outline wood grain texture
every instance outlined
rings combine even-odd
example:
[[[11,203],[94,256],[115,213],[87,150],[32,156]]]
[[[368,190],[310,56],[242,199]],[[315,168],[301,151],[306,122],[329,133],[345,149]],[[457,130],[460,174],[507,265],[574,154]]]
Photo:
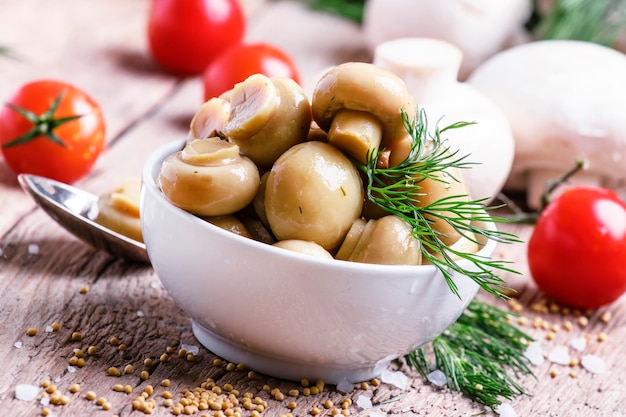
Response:
[[[287,413],[306,417],[315,406],[326,416],[331,413],[321,405],[328,399],[338,406],[345,397],[352,398],[351,416],[368,416],[375,412],[397,416],[471,416],[484,410],[459,394],[427,385],[401,362],[392,366],[412,376],[405,390],[388,384],[358,388],[345,395],[329,386],[319,395],[274,401],[263,386],[278,387],[285,393],[292,389],[302,390],[300,384],[259,375],[251,378],[246,370],[227,371],[226,364],[214,365],[215,356],[201,347],[193,362],[177,355],[182,345],[200,346],[191,333],[189,320],[171,300],[151,268],[130,264],[89,248],[56,224],[23,193],[6,165],[0,159],[0,366],[0,408],[16,416],[38,416],[44,407],[38,399],[26,402],[14,399],[17,384],[39,385],[47,379],[71,399],[68,405],[48,406],[56,416],[136,416],[144,413],[132,410],[132,401],[149,385],[153,385],[157,416],[171,416],[171,409],[164,407],[162,393],[168,390],[180,401],[184,389],[194,389],[211,377],[220,387],[227,383],[266,400],[269,407],[260,414],[271,417]],[[107,119],[109,149],[102,155],[91,174],[76,185],[98,194],[106,191],[124,177],[140,175],[144,160],[156,147],[185,136],[192,116],[201,104],[202,90],[199,78],[179,79],[163,73],[151,62],[146,52],[144,32],[148,0],[64,0],[53,3],[45,0],[0,0],[0,43],[19,53],[19,60],[0,57],[0,100],[5,101],[23,82],[51,76],[73,82],[92,94],[102,105]],[[589,337],[588,349],[573,356],[595,353],[606,361],[607,372],[595,375],[581,368],[544,364],[533,369],[536,374],[519,380],[530,394],[512,401],[519,416],[597,416],[618,417],[626,415],[626,364],[623,359],[626,336],[626,299],[588,315],[588,326],[579,326],[577,312],[533,312],[533,307],[543,300],[528,276],[524,243],[498,248],[497,256],[510,261],[519,274],[505,277],[516,291],[527,323],[519,326],[543,343],[546,352],[579,336]],[[333,64],[351,60],[369,60],[357,26],[334,17],[312,13],[297,2],[246,1],[249,22],[248,40],[271,42],[282,47],[294,56],[302,71],[304,87],[310,92],[320,71]],[[98,353],[85,357],[85,367],[67,368],[76,348],[85,351],[93,345]],[[110,402],[110,411],[83,397],[89,389]],[[110,367],[121,369],[132,364],[134,372],[118,377],[106,375]],[[374,407],[365,410],[355,404],[360,396],[370,397]],[[511,229],[525,240],[533,229],[518,225]],[[134,390],[130,395],[113,391],[114,384],[130,385]],[[503,302],[481,293],[480,298],[507,309]],[[127,347],[125,351],[109,342],[115,336]],[[72,395],[68,390],[73,383],[80,384],[81,392]],[[552,341],[545,338],[552,326],[559,326]],[[613,315],[608,324],[599,320],[606,311]],[[171,347],[173,351],[165,363],[158,360]],[[45,331],[55,322],[61,324],[58,332]],[[34,337],[25,335],[31,326],[39,331]],[[609,338],[603,342],[596,339],[603,331]],[[82,334],[82,340],[71,340],[74,332]],[[165,378],[172,382],[167,388],[160,385]],[[297,404],[293,411],[286,406],[292,400]],[[141,371],[149,372],[147,380],[141,379]],[[572,322],[572,330],[565,331],[566,322]],[[153,359],[153,365],[143,365],[147,358]],[[559,375],[549,376],[554,368]]]

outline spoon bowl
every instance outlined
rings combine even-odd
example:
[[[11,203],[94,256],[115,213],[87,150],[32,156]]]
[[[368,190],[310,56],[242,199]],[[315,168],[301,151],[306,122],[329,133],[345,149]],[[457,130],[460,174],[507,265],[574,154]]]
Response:
[[[18,179],[21,186],[49,216],[65,229],[80,239],[97,249],[103,250],[114,256],[141,263],[150,263],[148,255],[144,244],[114,231],[99,224],[94,221],[98,212],[98,196],[72,186],[44,177],[28,174],[19,174]]]

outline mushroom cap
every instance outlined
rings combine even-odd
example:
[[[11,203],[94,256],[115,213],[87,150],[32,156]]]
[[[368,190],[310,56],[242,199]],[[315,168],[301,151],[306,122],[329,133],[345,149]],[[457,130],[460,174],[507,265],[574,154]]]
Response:
[[[343,109],[363,111],[375,115],[383,125],[383,135],[382,140],[383,146],[388,143],[407,134],[402,121],[401,110],[405,111],[413,118],[416,108],[414,101],[403,80],[391,72],[373,64],[360,62],[349,62],[337,66],[330,69],[321,76],[314,90],[312,100],[312,112],[314,120],[324,131],[328,131],[336,112]]]
[[[604,178],[604,182],[626,179],[626,118],[623,113],[626,108],[626,56],[610,48],[582,41],[552,40],[539,41],[516,47],[496,55],[478,68],[469,79],[468,83],[491,98],[504,112],[511,125],[515,141],[515,155],[512,170],[507,184],[508,188],[524,188],[530,171],[545,170],[562,173],[572,167],[577,158],[586,158],[589,164],[589,172]]]

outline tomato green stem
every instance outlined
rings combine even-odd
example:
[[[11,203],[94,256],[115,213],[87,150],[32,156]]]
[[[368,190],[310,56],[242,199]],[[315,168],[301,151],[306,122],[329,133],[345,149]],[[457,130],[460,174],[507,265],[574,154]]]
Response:
[[[82,117],[82,115],[74,115],[56,118],[54,116],[63,96],[62,91],[55,99],[48,110],[42,114],[38,115],[30,111],[17,106],[11,103],[6,103],[6,106],[18,113],[31,122],[33,126],[30,130],[23,135],[16,138],[2,145],[3,149],[21,145],[29,142],[39,137],[45,137],[54,143],[63,147],[68,147],[55,133],[55,129],[64,124],[71,121]]]
[[[587,161],[581,158],[576,160],[575,165],[571,169],[566,172],[560,177],[554,180],[550,180],[546,182],[546,187],[544,191],[541,196],[540,207],[538,211],[540,214],[549,203],[551,195],[555,189],[566,182],[570,178],[577,173],[587,167]]]

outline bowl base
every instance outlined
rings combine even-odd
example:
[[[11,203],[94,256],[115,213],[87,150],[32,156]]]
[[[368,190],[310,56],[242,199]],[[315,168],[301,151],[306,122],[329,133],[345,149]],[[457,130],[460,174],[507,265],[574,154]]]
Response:
[[[194,335],[203,346],[216,355],[228,361],[238,364],[244,364],[246,368],[268,376],[295,381],[299,381],[306,378],[312,381],[320,379],[328,384],[335,385],[343,381],[354,383],[367,381],[379,376],[389,365],[390,361],[355,368],[342,366],[323,365],[315,363],[306,363],[294,362],[252,351],[248,347],[238,344],[215,333],[203,326],[192,320],[192,330]]]

